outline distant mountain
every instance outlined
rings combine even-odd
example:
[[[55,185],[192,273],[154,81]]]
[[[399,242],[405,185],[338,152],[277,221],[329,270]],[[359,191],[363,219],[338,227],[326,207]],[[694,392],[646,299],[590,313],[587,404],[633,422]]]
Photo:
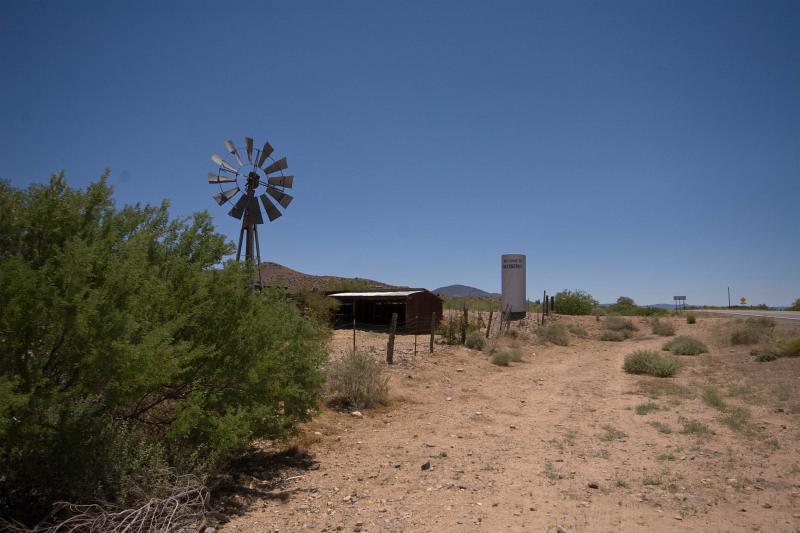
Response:
[[[308,289],[325,291],[334,288],[353,286],[369,290],[387,290],[401,287],[374,280],[362,278],[350,278],[335,276],[306,274],[273,262],[262,262],[260,266],[262,280],[266,286],[286,288],[292,290]]]
[[[438,288],[432,291],[434,293],[442,296],[472,298],[495,298],[501,296],[496,293],[490,293],[474,287],[456,284]]]

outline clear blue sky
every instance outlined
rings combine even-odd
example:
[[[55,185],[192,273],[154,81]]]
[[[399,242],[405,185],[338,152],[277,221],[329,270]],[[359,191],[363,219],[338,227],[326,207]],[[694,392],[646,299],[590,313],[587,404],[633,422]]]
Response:
[[[18,186],[45,181],[51,172],[64,169],[72,186],[83,186],[110,166],[118,203],[156,203],[167,197],[176,216],[209,209],[219,230],[235,239],[239,225],[209,198],[215,190],[205,181],[211,152],[224,152],[223,140],[254,136],[257,144],[268,138],[296,177],[296,200],[281,219],[262,228],[262,257],[310,273],[366,277],[431,288],[456,282],[498,291],[501,253],[527,253],[529,297],[566,288],[584,288],[605,303],[627,294],[641,303],[669,302],[674,294],[687,294],[690,303],[726,303],[726,287],[756,303],[787,304],[800,295],[800,2],[318,2],[0,2],[0,176]]]

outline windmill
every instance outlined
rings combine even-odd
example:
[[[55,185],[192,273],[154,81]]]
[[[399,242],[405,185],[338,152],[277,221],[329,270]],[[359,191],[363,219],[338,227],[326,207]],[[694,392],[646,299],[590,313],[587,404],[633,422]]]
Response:
[[[237,261],[240,261],[243,242],[245,247],[245,261],[261,263],[257,226],[263,224],[260,202],[263,206],[270,223],[283,215],[270,198],[286,210],[294,198],[284,191],[293,187],[293,176],[284,175],[283,171],[288,168],[287,158],[276,160],[272,157],[273,147],[266,141],[261,149],[254,149],[254,140],[246,136],[244,148],[248,163],[243,161],[239,151],[232,141],[224,141],[228,155],[223,157],[216,153],[210,158],[218,167],[217,173],[208,173],[208,182],[219,186],[220,191],[212,196],[219,205],[232,204],[229,215],[242,221],[237,250]],[[262,284],[259,267],[259,288]]]

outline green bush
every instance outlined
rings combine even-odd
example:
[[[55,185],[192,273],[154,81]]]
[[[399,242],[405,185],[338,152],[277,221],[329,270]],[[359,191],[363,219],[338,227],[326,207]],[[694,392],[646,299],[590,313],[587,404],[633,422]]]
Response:
[[[522,353],[520,349],[516,348],[510,348],[509,351],[511,355],[511,361],[514,362],[521,362],[522,360]]]
[[[569,345],[569,336],[567,328],[563,325],[558,323],[551,323],[537,329],[537,334],[540,339],[557,345],[564,346]]]
[[[743,325],[732,332],[730,338],[731,344],[736,345],[750,345],[759,343],[761,341],[770,337],[775,326],[775,321],[767,317],[753,317],[745,320],[744,322],[736,321]]]
[[[619,316],[610,316],[605,319],[604,324],[605,329],[612,331],[624,331],[633,332],[638,331],[638,328],[631,320],[618,317]]]
[[[709,352],[705,344],[691,336],[679,336],[665,343],[662,349],[671,352],[676,355],[696,355]]]
[[[671,356],[664,356],[654,351],[640,350],[626,356],[623,367],[625,372],[633,374],[645,374],[657,377],[669,377],[674,375],[680,367],[679,361]]]
[[[671,336],[675,335],[675,328],[671,322],[661,321],[657,319],[654,319],[651,325],[653,333],[662,336]]]
[[[349,409],[364,409],[387,403],[388,393],[388,377],[384,376],[383,365],[374,359],[371,354],[361,350],[355,350],[350,349],[343,358],[330,364],[328,371],[328,387],[333,403]]]
[[[565,290],[556,294],[555,299],[555,312],[559,314],[568,315],[590,315],[593,309],[598,306],[598,302],[588,293],[580,290]]]
[[[297,422],[309,419],[318,405],[324,383],[325,335],[316,322],[303,317],[296,306],[278,291],[253,292],[253,269],[238,263],[220,264],[234,248],[214,231],[209,214],[200,212],[189,219],[169,220],[166,202],[158,207],[136,205],[116,209],[105,176],[85,190],[70,189],[60,174],[46,184],[18,190],[0,181],[0,333],[0,516],[38,520],[55,500],[131,504],[140,495],[157,495],[167,472],[209,474],[246,448],[255,437],[279,438],[293,431]]]
[[[686,318],[687,324],[695,324],[697,319],[696,319],[695,315],[689,314]]]
[[[784,356],[789,357],[800,357],[800,338],[795,338],[790,340],[789,340],[784,343]]]
[[[789,311],[800,311],[800,298],[797,298],[793,303],[791,307],[788,308]]]
[[[600,339],[602,341],[621,342],[629,338],[631,338],[632,334],[630,331],[625,330],[621,331],[605,331],[601,334]]]
[[[438,324],[436,333],[440,336],[442,343],[450,345],[460,344],[461,340],[462,322],[462,318],[459,316],[444,319]]]
[[[490,360],[491,363],[500,366],[509,366],[509,364],[513,359],[513,353],[509,350],[500,350],[492,353]]]
[[[569,324],[566,326],[569,332],[581,338],[587,338],[588,334],[585,329],[581,326],[577,324]]]
[[[485,335],[479,331],[475,330],[468,333],[466,339],[466,346],[471,349],[478,350],[483,350],[486,342]]]

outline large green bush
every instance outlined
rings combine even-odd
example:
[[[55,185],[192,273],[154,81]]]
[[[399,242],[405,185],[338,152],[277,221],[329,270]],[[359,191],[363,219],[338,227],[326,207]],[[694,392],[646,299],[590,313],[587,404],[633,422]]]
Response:
[[[798,298],[793,302],[792,306],[788,308],[788,310],[793,311],[800,311],[800,298]]]
[[[323,385],[324,336],[315,322],[306,318],[280,293],[251,291],[253,270],[232,262],[220,268],[222,258],[233,249],[214,230],[207,212],[188,219],[169,220],[166,202],[158,207],[136,205],[116,209],[105,176],[83,190],[68,188],[62,176],[54,176],[48,185],[36,185],[22,191],[0,181],[0,451],[0,515],[32,520],[55,500],[102,501],[123,505],[158,492],[169,472],[209,474],[246,447],[253,437],[280,437],[292,431],[296,422],[308,419],[317,405]]]
[[[590,315],[593,309],[600,304],[588,293],[580,290],[565,290],[556,294],[555,299],[555,312],[559,314],[570,315]]]

